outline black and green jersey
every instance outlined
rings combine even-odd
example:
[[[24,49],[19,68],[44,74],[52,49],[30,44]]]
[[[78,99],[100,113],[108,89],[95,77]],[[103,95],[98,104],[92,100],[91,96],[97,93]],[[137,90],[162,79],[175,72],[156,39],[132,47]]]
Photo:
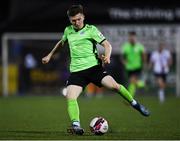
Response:
[[[72,25],[65,28],[65,30],[62,39],[63,42],[68,41],[69,46],[70,50],[71,63],[70,64],[70,72],[75,72],[87,69],[96,65],[98,65],[97,53],[96,44],[99,43],[99,44],[105,40],[105,38],[102,34],[95,26],[86,24],[82,29],[77,31],[74,29]]]
[[[123,56],[125,56],[126,62],[125,66],[127,70],[132,71],[132,70],[141,69],[142,67],[142,62],[143,62],[142,58],[142,54],[144,51],[144,46],[142,44],[138,43],[137,43],[133,45],[131,43],[127,42],[123,44],[122,49]]]

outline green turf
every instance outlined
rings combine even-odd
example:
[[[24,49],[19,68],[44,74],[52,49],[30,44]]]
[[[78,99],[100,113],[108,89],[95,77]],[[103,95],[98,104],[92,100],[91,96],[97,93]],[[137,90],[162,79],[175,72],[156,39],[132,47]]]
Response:
[[[87,140],[92,140],[96,139],[99,140],[134,139],[176,139],[180,139],[180,99],[173,97],[168,97],[165,103],[161,105],[158,102],[157,97],[152,97],[148,96],[144,97],[138,97],[139,101],[148,106],[151,111],[151,116],[147,118],[142,116],[136,111],[126,104],[121,97],[117,95],[118,96],[107,96],[101,99],[93,98],[88,100],[84,98],[79,98],[79,102],[81,114],[81,123],[83,128],[85,128],[85,134],[82,136],[70,135],[65,131],[70,124],[66,109],[66,102],[65,98],[59,96],[51,97],[20,97],[0,98],[0,139],[21,139],[25,140],[30,139],[37,139],[41,140],[48,139],[56,139],[60,140],[71,139],[80,140],[82,139]],[[96,116],[103,116],[108,120],[109,124],[109,132],[102,136],[96,136],[90,133],[89,128],[89,123],[91,119]]]

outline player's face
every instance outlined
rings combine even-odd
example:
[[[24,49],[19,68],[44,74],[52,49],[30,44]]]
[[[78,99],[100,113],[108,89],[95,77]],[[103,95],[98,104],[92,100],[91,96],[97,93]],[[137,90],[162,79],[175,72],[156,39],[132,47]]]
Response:
[[[129,35],[129,41],[131,44],[135,44],[136,40],[136,36],[134,35]]]
[[[77,14],[77,15],[69,17],[69,19],[71,23],[75,29],[81,29],[84,25],[84,15],[80,13]]]

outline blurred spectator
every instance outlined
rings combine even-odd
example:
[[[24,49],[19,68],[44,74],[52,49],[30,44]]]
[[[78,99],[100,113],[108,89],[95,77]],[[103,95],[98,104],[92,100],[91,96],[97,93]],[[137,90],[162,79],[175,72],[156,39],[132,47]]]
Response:
[[[101,88],[97,86],[92,83],[90,83],[86,88],[85,92],[86,90],[86,95],[89,99],[90,98],[94,96],[99,97],[97,98],[101,98],[103,95],[103,88]]]
[[[150,57],[150,63],[149,67],[153,69],[153,72],[156,78],[158,85],[159,88],[158,93],[158,97],[160,102],[163,103],[165,100],[165,95],[166,79],[167,75],[169,71],[170,67],[172,63],[172,57],[170,51],[167,49],[165,49],[165,45],[164,43],[160,43],[159,46],[158,50],[153,51]]]
[[[126,71],[128,76],[129,82],[128,90],[134,98],[136,91],[137,86],[139,88],[141,88],[145,86],[144,81],[140,80],[141,70],[142,72],[143,67],[143,63],[147,62],[146,61],[146,57],[145,50],[143,45],[137,41],[136,37],[136,33],[132,31],[128,33],[128,41],[126,42],[122,45],[123,63],[125,66]]]

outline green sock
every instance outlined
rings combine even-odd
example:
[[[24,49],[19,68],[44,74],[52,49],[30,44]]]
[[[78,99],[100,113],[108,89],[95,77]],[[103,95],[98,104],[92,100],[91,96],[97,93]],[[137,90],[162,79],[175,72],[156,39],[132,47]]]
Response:
[[[79,107],[77,101],[78,100],[69,99],[67,100],[68,108],[68,113],[71,121],[80,121],[79,114]]]
[[[136,96],[135,95],[136,89],[136,85],[132,83],[130,83],[128,87],[128,90],[132,97]]]
[[[146,87],[145,86],[145,85],[144,81],[140,80],[138,81],[137,82],[137,87],[142,88]]]
[[[123,96],[127,101],[131,103],[133,100],[133,98],[127,89],[122,85],[120,85],[119,94],[121,94],[122,98]]]

